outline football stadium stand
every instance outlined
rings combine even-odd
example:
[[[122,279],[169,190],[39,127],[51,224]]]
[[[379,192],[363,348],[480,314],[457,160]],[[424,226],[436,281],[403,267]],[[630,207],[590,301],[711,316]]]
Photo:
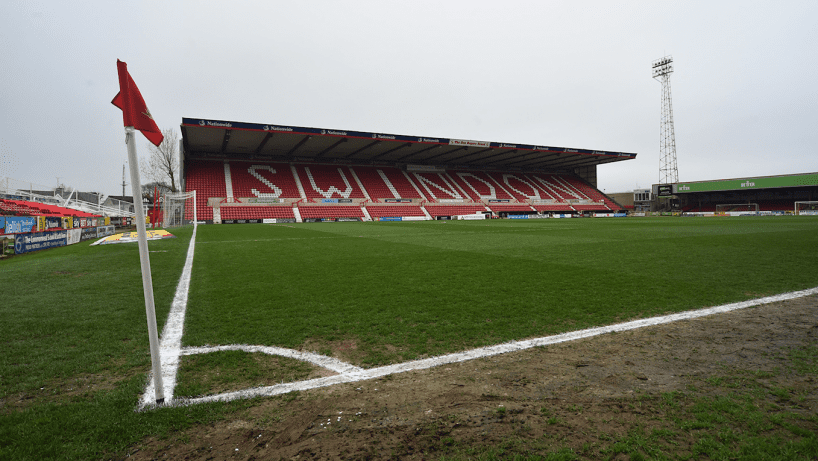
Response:
[[[298,208],[300,214],[303,219],[315,219],[338,218],[363,218],[364,214],[362,210],[359,206],[346,206],[340,205],[336,206],[326,205],[314,205],[312,206],[302,206]]]
[[[0,199],[0,215],[11,216],[47,216],[66,217],[70,216],[79,217],[95,217],[101,215],[93,214],[70,208],[66,208],[54,205],[50,205],[37,202],[20,201],[16,200]]]
[[[355,166],[351,168],[357,175],[373,201],[383,201],[383,199],[419,199],[423,198],[416,187],[405,173],[398,168],[386,167],[377,167]]]
[[[220,161],[203,161],[199,162],[193,162],[186,167],[185,174],[185,191],[197,190],[196,210],[198,219],[205,221],[213,220],[213,207],[208,205],[208,201],[210,197],[227,198],[224,163]],[[192,219],[192,210],[186,210],[187,218]]]
[[[233,197],[301,198],[298,187],[289,164],[280,163],[242,162],[234,161],[228,163],[231,178]]]
[[[219,208],[221,220],[250,219],[297,219],[291,208],[300,208],[302,219],[337,218],[367,218],[361,207],[368,209],[370,218],[401,216],[454,216],[488,212],[498,215],[512,214],[606,212],[618,211],[621,207],[580,178],[565,174],[539,174],[527,175],[499,172],[471,172],[465,171],[415,172],[404,175],[398,168],[291,163],[273,163],[234,161],[196,161],[189,164],[186,177],[186,191],[197,190],[197,212],[205,221],[213,219],[214,208]]]
[[[659,193],[659,185],[652,185],[652,200],[651,207],[657,211],[664,211],[668,208],[689,214],[700,214],[725,213],[744,214],[751,213],[771,214],[794,213],[795,203],[818,200],[818,173],[801,173],[797,174],[687,182],[669,185],[671,190],[666,189]]]
[[[574,214],[586,212],[613,212],[623,209],[595,187],[597,165],[635,158],[636,154],[462,140],[418,137],[298,127],[264,125],[185,118],[182,122],[184,191],[197,190],[197,208],[199,219],[208,222],[274,219],[279,220],[317,220],[407,218],[422,219],[487,214],[502,217],[508,215]]]
[[[367,206],[366,209],[372,218],[391,217],[424,217],[425,215],[420,206],[399,206],[377,205],[375,206]]]

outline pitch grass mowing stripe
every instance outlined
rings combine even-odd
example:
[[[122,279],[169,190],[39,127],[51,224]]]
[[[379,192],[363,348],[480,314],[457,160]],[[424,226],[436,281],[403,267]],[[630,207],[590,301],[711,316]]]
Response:
[[[249,389],[190,399],[177,399],[165,405],[172,406],[184,406],[203,403],[274,396],[295,391],[302,391],[340,384],[374,379],[389,375],[431,368],[447,364],[461,362],[538,347],[592,337],[598,335],[625,331],[728,312],[746,308],[818,294],[818,287],[810,289],[694,311],[685,312],[567,333],[552,336],[502,344],[421,360],[375,368],[365,370],[350,366],[349,370],[333,376],[303,381]],[[209,348],[189,348],[187,354],[205,353],[224,350],[243,350],[249,352],[261,352],[302,359],[326,368],[327,358],[316,354],[305,354],[290,350],[280,353],[279,348],[265,348],[256,346],[229,345]]]

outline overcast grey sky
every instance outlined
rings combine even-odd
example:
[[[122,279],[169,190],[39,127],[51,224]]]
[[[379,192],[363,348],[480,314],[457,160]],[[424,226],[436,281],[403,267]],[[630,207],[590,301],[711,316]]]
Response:
[[[109,103],[118,90],[116,59],[125,61],[160,128],[178,128],[183,117],[202,118],[502,142],[560,146],[637,153],[637,159],[598,167],[599,188],[611,193],[659,182],[659,125],[661,84],[651,78],[651,61],[672,54],[676,67],[671,79],[680,181],[818,172],[818,1],[629,1],[341,1],[51,2],[6,0],[0,10],[0,176],[54,186],[59,181],[78,188],[120,195],[122,167],[127,158],[120,111]],[[147,156],[147,141],[139,134],[138,155]]]

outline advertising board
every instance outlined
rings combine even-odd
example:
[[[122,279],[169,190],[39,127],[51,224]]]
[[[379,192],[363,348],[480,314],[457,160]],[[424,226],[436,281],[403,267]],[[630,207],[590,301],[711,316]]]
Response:
[[[97,238],[98,235],[98,231],[96,227],[90,227],[82,229],[80,239],[82,241],[93,239]]]
[[[263,219],[227,219],[222,221],[223,224],[237,224],[258,223],[263,223]]]
[[[818,186],[818,173],[805,174],[785,176],[765,177],[748,178],[724,180],[681,183],[677,184],[677,193],[700,192],[735,190],[743,190],[773,188],[811,186]]]
[[[62,219],[59,217],[45,217],[45,226],[44,230],[61,229],[62,227]]]
[[[97,228],[97,231],[98,237],[103,237],[107,236],[112,235],[116,232],[115,230],[115,226],[111,225],[105,225],[107,226],[102,226]]]
[[[67,232],[66,245],[70,245],[78,243],[81,241],[81,235],[82,229],[69,229]]]
[[[23,234],[18,234],[15,238],[15,254],[20,254],[52,248],[66,245],[68,232],[65,230],[41,232]]]
[[[673,194],[673,185],[669,184],[659,184],[657,190],[657,195],[660,196],[672,196]]]
[[[5,225],[4,225],[2,233],[8,234],[29,233],[37,230],[37,221],[36,217],[23,217],[7,216],[4,220]]]

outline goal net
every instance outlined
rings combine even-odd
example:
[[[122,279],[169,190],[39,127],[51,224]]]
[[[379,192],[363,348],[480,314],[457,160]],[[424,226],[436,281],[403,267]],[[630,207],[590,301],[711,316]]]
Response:
[[[163,228],[167,228],[178,227],[192,224],[197,220],[196,205],[196,191],[176,193],[167,193],[161,197],[162,202],[162,215],[161,222]]]
[[[756,203],[743,203],[741,204],[720,204],[716,205],[716,213],[739,212],[759,212],[759,205]]]
[[[818,201],[796,201],[794,205],[794,215],[818,215]]]

